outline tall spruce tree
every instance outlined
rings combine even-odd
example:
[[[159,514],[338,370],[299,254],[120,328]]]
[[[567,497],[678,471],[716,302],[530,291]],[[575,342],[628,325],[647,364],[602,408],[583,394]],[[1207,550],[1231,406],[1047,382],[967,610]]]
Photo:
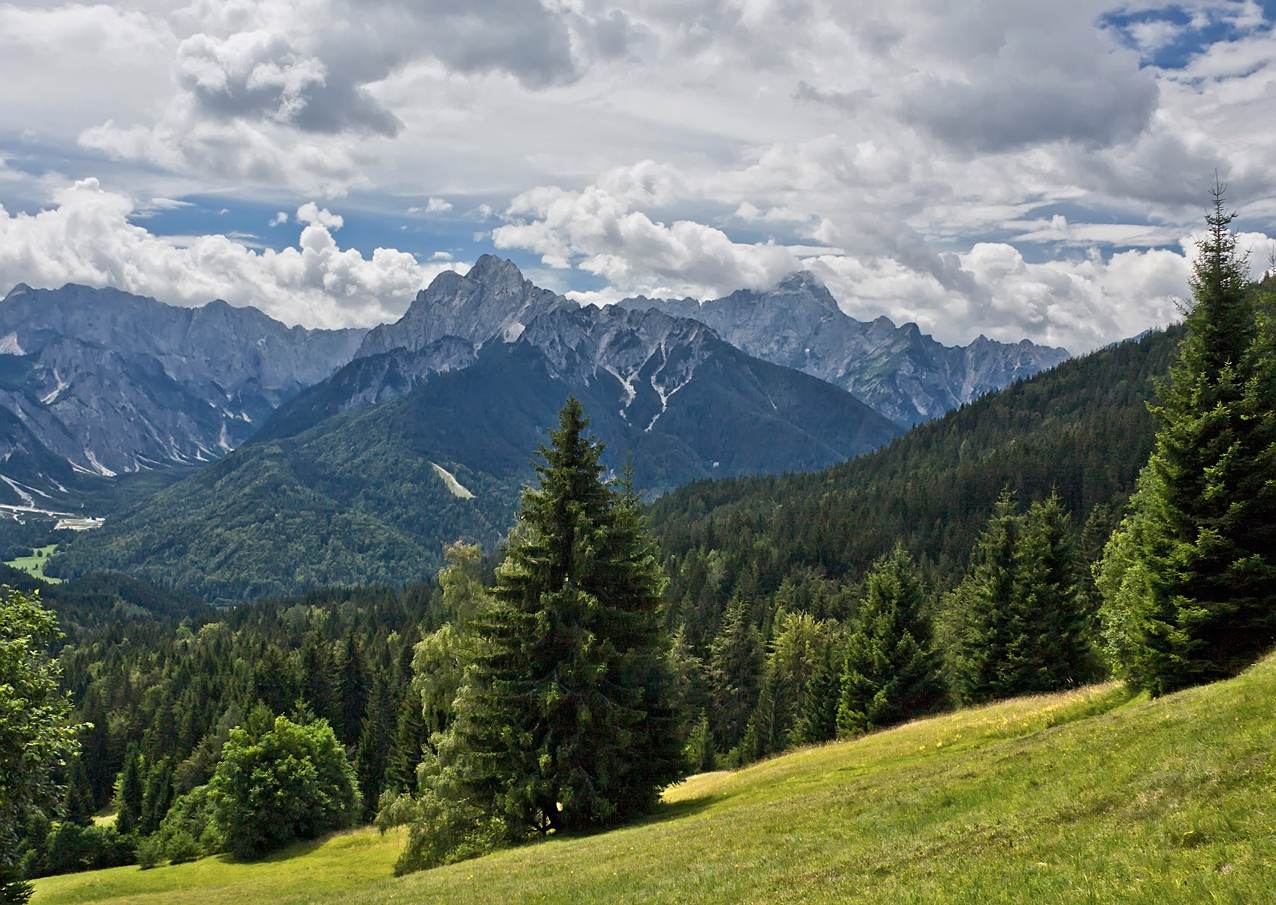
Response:
[[[662,788],[682,775],[682,749],[657,618],[663,579],[631,484],[603,480],[602,444],[585,433],[588,423],[578,400],[569,398],[536,467],[540,486],[526,488],[493,593],[494,605],[474,618],[481,642],[458,699],[449,750],[470,801],[501,821],[514,839],[535,831],[566,830],[621,821],[653,807]]]
[[[145,791],[141,774],[140,753],[134,743],[127,751],[117,785],[116,801],[117,807],[116,828],[120,834],[129,834],[138,828],[141,818]]]
[[[1216,188],[1207,237],[1199,244],[1191,286],[1194,297],[1185,317],[1187,331],[1168,381],[1161,386],[1162,404],[1149,407],[1159,424],[1155,450],[1142,473],[1127,516],[1107,546],[1099,577],[1107,649],[1118,671],[1134,684],[1157,694],[1235,673],[1276,642],[1276,439],[1276,349],[1268,305],[1257,306],[1244,257],[1238,254],[1221,188]]]
[[[934,710],[943,698],[943,687],[929,619],[925,613],[926,593],[912,558],[901,546],[878,561],[867,576],[865,596],[847,644],[836,727],[841,735],[852,735],[897,723],[909,717]]]
[[[946,664],[956,696],[964,703],[978,703],[1013,693],[1000,668],[1015,634],[1013,615],[1015,587],[1015,550],[1021,525],[1012,493],[1005,491],[996,503],[987,525],[974,547],[967,572],[961,583],[946,597],[944,606],[947,635],[945,647]]]

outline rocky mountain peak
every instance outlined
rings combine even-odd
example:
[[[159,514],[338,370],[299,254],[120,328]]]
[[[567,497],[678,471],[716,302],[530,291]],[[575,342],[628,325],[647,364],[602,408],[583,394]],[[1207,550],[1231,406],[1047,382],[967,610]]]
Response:
[[[910,322],[898,327],[885,314],[867,323],[845,315],[828,289],[809,271],[788,275],[769,290],[739,290],[726,297],[699,303],[692,299],[673,300],[627,299],[618,304],[640,310],[655,308],[668,314],[699,319],[732,345],[767,361],[800,370],[844,388],[905,428],[937,416],[980,395],[1067,359],[1067,350],[1036,345],[1026,340],[1011,346],[982,337],[967,347],[945,347]]]
[[[517,338],[531,321],[545,312],[559,308],[580,308],[576,304],[548,290],[538,288],[525,278],[512,262],[484,254],[464,276],[449,271],[441,274],[418,294],[403,317],[397,322],[375,328],[366,336],[355,358],[367,357],[398,349],[419,351],[448,336],[464,339],[478,346],[497,335],[509,342]]]

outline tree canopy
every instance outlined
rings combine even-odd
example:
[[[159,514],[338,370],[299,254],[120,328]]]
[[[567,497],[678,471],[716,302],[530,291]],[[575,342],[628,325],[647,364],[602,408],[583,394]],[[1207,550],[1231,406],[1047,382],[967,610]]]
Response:
[[[60,637],[54,614],[43,608],[36,597],[6,587],[0,588],[0,901],[25,901],[31,889],[15,876],[18,835],[33,813],[56,808],[61,793],[56,781],[56,771],[77,748],[76,728],[69,724],[70,703],[64,690],[59,687],[59,670],[48,654],[49,646]]]

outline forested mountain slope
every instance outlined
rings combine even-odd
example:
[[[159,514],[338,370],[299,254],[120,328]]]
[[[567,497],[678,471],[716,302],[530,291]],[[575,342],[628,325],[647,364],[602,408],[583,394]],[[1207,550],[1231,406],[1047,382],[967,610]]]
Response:
[[[1025,502],[1057,492],[1079,529],[1093,516],[1099,544],[1111,528],[1112,508],[1122,505],[1151,449],[1156,427],[1144,404],[1154,392],[1153,378],[1167,372],[1183,330],[1176,326],[1069,361],[916,428],[879,451],[812,474],[754,477],[691,484],[655,502],[652,525],[665,551],[672,619],[685,619],[696,640],[711,637],[726,603],[734,596],[756,601],[778,595],[800,601],[825,579],[854,583],[871,562],[899,542],[924,563],[940,588],[954,585],[998,495],[1008,486]]]
[[[879,446],[898,429],[842,390],[806,375],[748,357],[693,322],[681,322],[703,332],[696,344],[654,346],[649,371],[681,371],[675,388],[660,396],[647,381],[648,399],[606,371],[588,369],[589,381],[529,342],[489,342],[466,368],[441,372],[392,402],[348,409],[301,431],[311,414],[288,407],[260,440],[255,440],[76,543],[55,561],[54,571],[61,576],[111,569],[229,602],[332,584],[398,584],[429,579],[439,568],[443,545],[461,538],[493,551],[512,523],[519,489],[532,474],[528,457],[557,419],[557,411],[569,393],[580,397],[592,419],[591,429],[608,444],[608,466],[618,469],[631,451],[638,486],[664,490],[703,476],[817,468]],[[350,373],[394,352],[355,361],[331,380],[340,385]],[[641,319],[626,312],[590,315],[584,310],[559,316]],[[323,385],[297,402],[309,406],[322,395]],[[691,350],[698,356],[694,368],[686,366]]]

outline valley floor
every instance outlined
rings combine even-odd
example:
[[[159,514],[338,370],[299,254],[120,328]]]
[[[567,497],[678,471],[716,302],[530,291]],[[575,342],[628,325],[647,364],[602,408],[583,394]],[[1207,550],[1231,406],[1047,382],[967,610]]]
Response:
[[[390,876],[403,836],[360,830],[289,850],[262,863],[238,864],[215,858],[143,872],[133,867],[39,880],[33,903],[317,903],[746,903],[1247,902],[1269,901],[1276,886],[1276,656],[1235,679],[1156,700],[1134,699],[1112,684],[1060,695],[1026,698],[928,719],[850,742],[799,751],[743,770],[697,776],[668,791],[659,814],[642,824],[591,836],[552,839],[469,862],[399,878]]]

